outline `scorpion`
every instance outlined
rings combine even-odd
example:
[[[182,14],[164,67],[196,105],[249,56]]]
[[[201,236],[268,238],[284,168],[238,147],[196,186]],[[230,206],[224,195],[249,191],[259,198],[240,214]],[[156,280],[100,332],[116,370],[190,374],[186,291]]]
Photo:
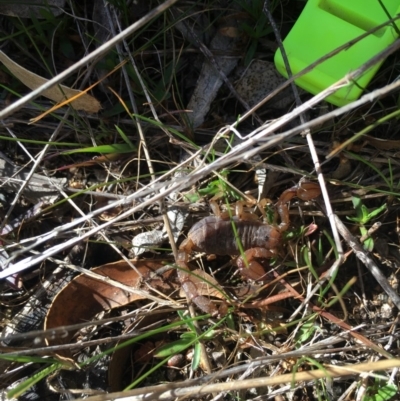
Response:
[[[187,237],[180,246],[177,254],[178,278],[188,299],[203,311],[214,316],[220,315],[216,305],[208,298],[198,293],[197,287],[191,278],[190,270],[188,266],[188,260],[192,251],[200,251],[209,254],[234,256],[241,253],[239,243],[242,247],[243,254],[237,258],[236,263],[243,276],[250,279],[257,280],[266,274],[264,267],[256,259],[267,259],[277,256],[277,251],[282,241],[282,233],[288,229],[290,224],[288,202],[295,197],[304,200],[311,200],[320,195],[321,191],[319,185],[313,182],[305,181],[284,191],[277,201],[276,208],[281,221],[279,225],[260,222],[257,215],[243,210],[244,202],[237,202],[236,207],[236,215],[232,217],[229,213],[221,213],[215,202],[210,204],[215,215],[208,216],[198,222],[190,229]],[[237,232],[232,228],[233,223]]]

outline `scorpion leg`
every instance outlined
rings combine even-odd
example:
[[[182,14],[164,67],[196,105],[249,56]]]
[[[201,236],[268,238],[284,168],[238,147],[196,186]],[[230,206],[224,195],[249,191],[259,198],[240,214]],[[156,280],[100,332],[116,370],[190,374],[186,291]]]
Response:
[[[248,249],[244,253],[244,257],[240,256],[236,261],[238,268],[242,275],[249,279],[256,280],[260,280],[265,276],[266,272],[263,266],[258,262],[253,259],[269,259],[277,255],[275,252],[262,247],[256,247]]]
[[[244,210],[244,206],[253,206],[255,201],[255,203],[257,203],[255,199],[254,202],[244,201],[240,201],[236,202],[235,209],[235,213],[237,217],[241,220],[250,221],[258,221],[258,217],[255,213],[249,212]]]
[[[219,218],[223,220],[230,220],[233,215],[237,216],[240,220],[251,221],[257,221],[259,217],[255,214],[244,210],[244,206],[252,206],[257,202],[243,201],[237,201],[235,204],[235,208],[229,213],[228,211],[222,212],[218,205],[215,201],[210,201],[210,206],[214,215]]]
[[[189,240],[183,243],[179,249],[176,262],[179,267],[177,274],[180,283],[189,301],[193,302],[197,306],[203,311],[214,316],[220,315],[218,309],[214,303],[208,298],[198,293],[198,290],[196,285],[193,281],[191,277],[190,270],[188,266],[188,256],[193,245],[193,243]]]
[[[317,183],[306,181],[299,184],[288,189],[283,192],[280,197],[277,203],[277,210],[279,215],[281,219],[281,223],[279,224],[279,228],[281,232],[286,231],[289,227],[290,222],[289,217],[289,213],[287,204],[292,198],[297,197],[302,200],[310,200],[316,198],[322,193],[320,187]]]

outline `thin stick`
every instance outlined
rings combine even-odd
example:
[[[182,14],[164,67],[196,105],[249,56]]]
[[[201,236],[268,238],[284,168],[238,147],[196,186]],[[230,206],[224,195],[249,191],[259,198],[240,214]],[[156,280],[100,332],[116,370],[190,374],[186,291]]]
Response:
[[[319,369],[302,372],[295,372],[273,377],[260,377],[260,378],[204,385],[190,387],[186,387],[184,382],[180,383],[180,388],[171,383],[172,390],[165,390],[161,393],[156,391],[157,386],[152,387],[153,391],[149,392],[149,388],[134,389],[129,391],[100,395],[86,398],[85,401],[103,401],[113,400],[117,401],[140,400],[171,400],[180,397],[197,396],[214,392],[231,391],[235,391],[244,389],[274,386],[283,384],[309,381],[314,382],[318,379],[352,376],[370,372],[372,370],[376,371],[395,368],[400,366],[400,359],[391,359],[344,366],[340,366],[324,365],[323,369]],[[82,398],[76,401],[84,401]]]

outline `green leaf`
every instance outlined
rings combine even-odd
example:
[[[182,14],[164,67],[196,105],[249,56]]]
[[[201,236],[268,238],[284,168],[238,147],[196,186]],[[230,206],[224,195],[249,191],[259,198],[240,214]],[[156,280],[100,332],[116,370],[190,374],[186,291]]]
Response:
[[[240,29],[242,29],[248,36],[252,37],[254,34],[254,27],[250,26],[249,25],[244,23],[240,25]]]
[[[154,357],[159,358],[164,358],[169,357],[182,352],[191,346],[191,345],[193,341],[193,337],[191,338],[183,338],[164,345],[160,347],[154,355]]]
[[[367,207],[363,204],[361,206],[361,223],[366,224],[369,220],[368,215],[369,217],[369,211]]]
[[[203,333],[202,334],[202,339],[207,340],[211,340],[216,336],[216,332],[213,330],[208,330],[207,332]],[[181,334],[181,338],[192,338],[192,341],[197,339],[198,336],[197,336],[195,332],[190,332],[186,333]]]
[[[321,266],[323,264],[324,258],[324,254],[322,238],[320,237],[317,243],[317,246],[313,249],[316,260],[317,266]]]
[[[347,217],[348,220],[362,224],[366,224],[372,219],[376,217],[381,213],[386,210],[387,207],[386,204],[381,205],[380,207],[371,211],[364,205],[359,197],[353,196],[352,201],[354,208],[356,212],[356,217]]]
[[[360,223],[360,219],[357,217],[352,217],[346,216],[346,219],[353,222],[358,223]]]
[[[369,395],[365,395],[364,400],[365,401],[387,401],[389,400],[397,394],[398,388],[393,384],[387,384],[377,388],[371,388],[367,389],[367,392],[373,392],[374,394]]]
[[[381,213],[387,209],[387,205],[385,204],[383,204],[383,205],[369,213],[369,220],[370,220],[376,217]]]
[[[374,248],[374,242],[372,238],[368,238],[368,239],[364,241],[364,249],[367,251],[372,252]]]
[[[56,363],[36,373],[35,373],[28,379],[24,381],[8,392],[7,393],[7,398],[9,399],[18,397],[24,393],[37,382],[45,378],[52,373],[62,367],[61,363]]]
[[[232,330],[232,331],[236,331],[235,323],[235,319],[233,317],[232,313],[230,313],[226,316],[226,320],[228,328]]]
[[[259,42],[255,39],[253,39],[250,44],[245,56],[244,63],[245,66],[248,66],[254,57],[255,54],[257,49],[258,43]]]
[[[196,337],[197,337],[195,332],[193,331],[189,331],[191,332],[186,332],[181,334],[180,338],[190,339],[192,341],[196,339]]]
[[[194,347],[194,352],[191,367],[192,370],[195,371],[198,369],[200,363],[201,357],[201,347],[200,343],[197,342]]]
[[[193,332],[189,334],[191,334],[196,333],[196,329],[192,321],[188,321],[186,325],[188,326],[188,328]],[[183,321],[185,318],[183,311],[179,311],[177,312],[179,316]],[[186,334],[188,333],[183,333]],[[183,334],[181,337],[182,338]]]
[[[131,146],[127,144],[112,144],[110,145],[102,145],[98,146],[72,150],[62,152],[63,155],[79,153],[100,153],[104,154],[113,153],[130,153],[136,150],[136,148]]]
[[[298,331],[297,331],[295,339],[296,339],[296,344],[299,346],[307,341],[314,333],[317,329],[314,320],[313,320],[303,323]]]
[[[117,126],[115,126],[115,127],[117,131],[120,135],[122,138],[131,149],[135,149],[135,145],[131,142],[124,132]]]
[[[353,196],[352,199],[353,206],[356,212],[356,215],[358,218],[362,218],[362,213],[361,209],[362,205],[361,199],[357,196]]]
[[[364,249],[370,252],[374,249],[374,243],[373,238],[368,238],[364,241],[363,245]],[[359,227],[361,235],[361,236],[365,236],[368,234],[368,230],[365,227],[361,226]]]
[[[175,135],[179,138],[193,145],[196,149],[200,148],[196,144],[180,132],[177,130],[165,125],[160,122],[154,120],[147,117],[136,114],[131,114],[131,117],[136,118],[137,118],[143,121],[151,124],[162,129],[164,129],[170,132]]]

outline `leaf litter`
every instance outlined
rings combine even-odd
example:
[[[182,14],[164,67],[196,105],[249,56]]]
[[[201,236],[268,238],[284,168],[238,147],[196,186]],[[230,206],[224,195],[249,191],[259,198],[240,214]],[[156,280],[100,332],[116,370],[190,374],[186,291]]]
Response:
[[[1,294],[3,327],[1,351],[3,392],[21,399],[61,399],[68,393],[95,399],[117,399],[120,395],[104,393],[132,388],[124,394],[141,399],[157,394],[169,399],[179,396],[229,399],[271,397],[308,400],[339,394],[354,398],[376,394],[385,399],[393,398],[398,381],[395,345],[397,340],[398,236],[397,85],[388,78],[395,72],[397,55],[392,55],[369,88],[370,94],[355,104],[337,109],[300,91],[301,100],[308,106],[308,122],[297,120],[303,110],[295,109],[290,88],[282,91],[280,100],[262,101],[286,82],[276,74],[272,64],[274,37],[270,29],[260,30],[263,2],[255,2],[256,12],[240,2],[219,1],[212,4],[174,5],[133,39],[118,38],[140,66],[136,71],[130,63],[109,74],[126,54],[116,46],[97,63],[86,65],[83,89],[107,76],[103,83],[93,87],[84,107],[97,101],[96,111],[69,105],[28,127],[27,122],[38,112],[36,106],[24,104],[4,119],[1,149],[2,225],[1,278],[15,272],[14,280],[2,281]],[[210,213],[208,202],[213,196],[226,212],[239,199],[270,198],[265,216],[274,222],[273,204],[283,191],[304,177],[316,179],[309,148],[299,132],[311,127],[316,151],[323,162],[319,172],[323,174],[336,217],[353,232],[341,229],[342,240],[335,245],[322,202],[291,202],[291,229],[275,260],[266,263],[270,272],[267,282],[245,282],[236,271],[233,257],[192,254],[193,280],[200,294],[226,306],[224,317],[204,318],[197,309],[186,315],[186,296],[176,278],[173,254],[193,224]],[[40,26],[21,14],[46,58],[57,56],[57,71],[65,71],[94,46],[99,50],[104,39],[89,44],[80,24],[88,31],[119,32],[150,12],[149,5],[141,2],[127,7],[115,4],[87,13],[84,4],[57,17],[69,27],[61,37],[49,15]],[[297,1],[286,7],[270,9],[286,30],[299,15],[303,2]],[[167,364],[156,358],[158,348],[172,352],[174,343],[195,341],[192,347]],[[46,82],[31,78],[45,75],[40,62],[26,70],[24,79],[32,90]],[[12,90],[2,97],[3,116],[24,89],[14,80]],[[127,146],[121,131],[135,147],[111,161],[103,149]],[[371,220],[358,224],[353,206],[356,196]],[[4,54],[13,55],[21,46],[18,37],[5,43]],[[205,366],[198,344],[203,344],[212,374],[208,375],[196,366]],[[3,56],[16,78],[21,67]],[[43,33],[54,33],[54,48],[45,43]],[[374,379],[366,380],[360,374],[378,369]],[[46,110],[53,105],[43,97],[37,101]],[[34,162],[46,142],[50,143],[39,162]],[[107,85],[124,101],[117,104]],[[48,369],[35,358],[46,355]],[[99,156],[89,161],[85,148]],[[55,102],[63,101],[67,84],[60,98],[48,97]],[[213,337],[200,337],[212,327]],[[331,267],[340,262],[340,274]],[[21,193],[19,182],[28,181]],[[33,359],[22,364],[22,356]],[[31,46],[28,53],[39,56]],[[156,32],[166,34],[161,41]],[[144,116],[137,121],[132,114]]]

